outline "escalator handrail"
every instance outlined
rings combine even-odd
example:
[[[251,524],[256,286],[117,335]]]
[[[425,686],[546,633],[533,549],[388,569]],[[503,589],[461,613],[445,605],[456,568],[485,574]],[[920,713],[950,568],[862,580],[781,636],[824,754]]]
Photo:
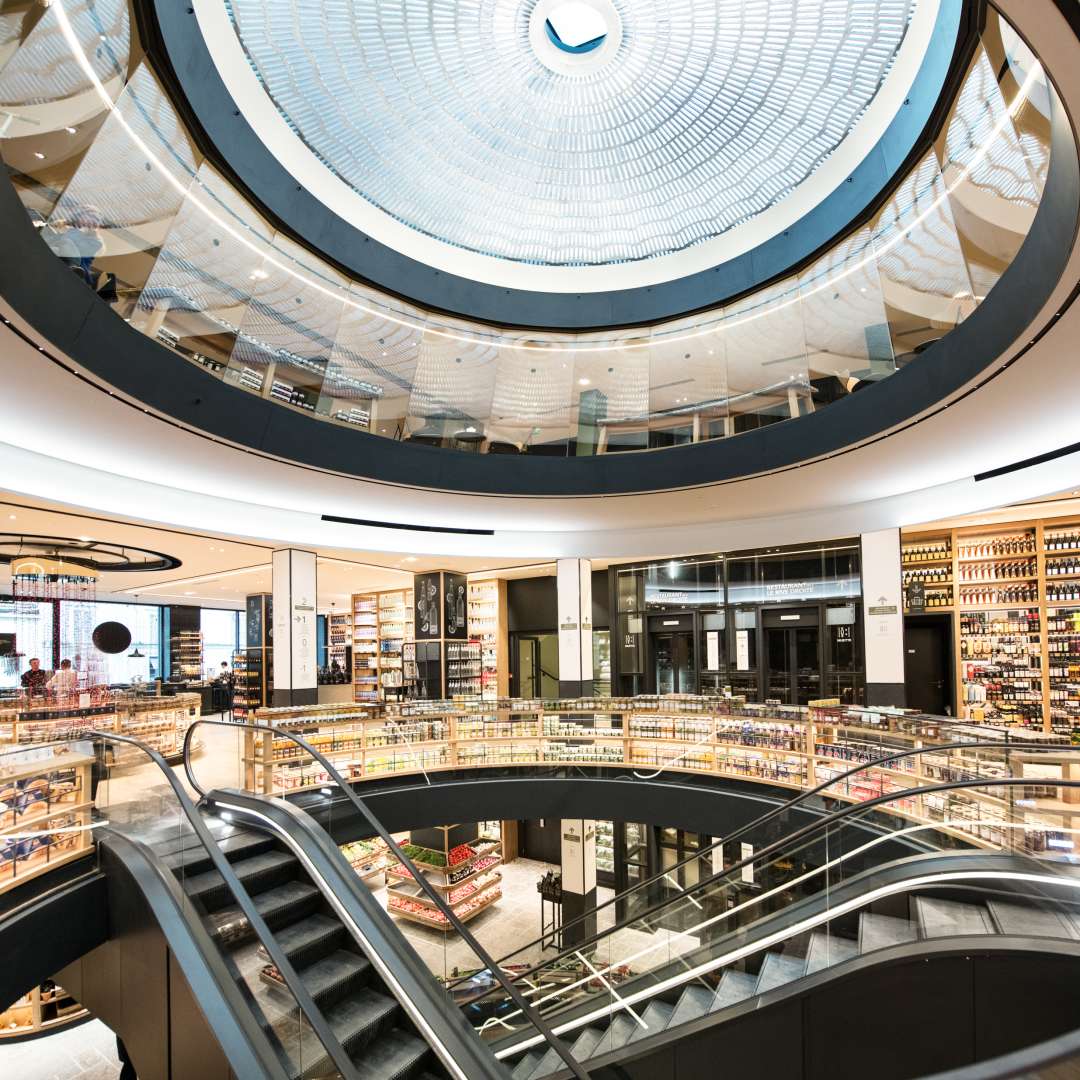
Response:
[[[191,764],[191,750],[194,733],[200,725],[219,726],[236,730],[248,730],[290,739],[319,763],[367,823],[379,836],[391,852],[410,873],[414,881],[427,895],[504,990],[578,1080],[587,1080],[587,1074],[562,1040],[557,1037],[494,960],[480,944],[396,842],[382,823],[331,763],[302,737],[288,730],[255,723],[237,723],[199,718],[190,725],[185,735],[183,750],[183,763],[189,782],[200,797],[205,798],[207,793],[198,782]]]
[[[829,829],[849,816],[897,801],[970,788],[1031,786],[1033,779],[1022,777],[984,778],[911,788],[885,794],[869,800],[845,805],[811,822],[767,845],[748,856],[696,883],[692,890],[686,890],[663,900],[630,919],[600,931],[575,946],[524,971],[513,975],[513,981],[519,981],[530,977],[579,952],[594,942],[610,935],[625,927],[647,919],[723,878],[729,877],[793,844],[804,841],[815,832]],[[1052,786],[1080,789],[1080,780],[1055,779]],[[490,995],[489,989],[465,1001],[463,1005]]]
[[[189,825],[209,856],[214,868],[221,876],[274,965],[281,974],[299,1009],[310,1024],[318,1039],[346,1080],[359,1080],[359,1075],[351,1059],[332,1032],[288,958],[279,945],[211,833],[197,808],[168,764],[158,751],[132,737],[107,732],[91,731],[88,738],[105,742],[117,741],[139,748],[155,764],[166,779]]]
[[[838,784],[869,770],[886,766],[890,763],[918,755],[939,753],[959,749],[1000,749],[1045,752],[1062,749],[1043,743],[1021,743],[1009,741],[987,743],[972,741],[960,741],[905,750],[863,763],[816,786],[775,807],[721,839],[608,899],[586,914],[564,923],[560,928],[564,933],[567,928],[587,920],[592,921],[597,913],[666,878],[670,878],[683,867],[697,862],[722,845],[730,843]],[[550,932],[501,957],[499,963],[503,963],[527,949],[540,945],[551,937]],[[610,931],[604,931],[559,954],[552,961],[572,955],[593,940]],[[467,980],[467,976],[446,983],[448,990]],[[679,895],[686,895],[687,889],[680,889]]]

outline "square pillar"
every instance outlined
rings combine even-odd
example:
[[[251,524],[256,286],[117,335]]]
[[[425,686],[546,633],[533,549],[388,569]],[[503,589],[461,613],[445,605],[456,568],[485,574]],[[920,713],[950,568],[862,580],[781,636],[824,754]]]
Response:
[[[273,705],[280,706],[315,704],[318,700],[317,677],[317,620],[316,616],[317,564],[315,553],[296,549],[283,549],[273,552],[272,562],[274,669]]]
[[[887,529],[861,535],[861,552],[866,681],[866,700],[868,705],[896,706],[903,707],[905,702],[904,639],[900,542],[899,529]]]
[[[559,697],[590,696],[593,692],[592,601],[591,561],[582,559],[560,559],[557,563],[557,603],[559,659]]]
[[[597,929],[596,906],[596,833],[594,820],[562,819],[561,824],[561,874],[562,886],[563,948],[570,948],[594,935]],[[590,911],[591,915],[575,926],[566,926]]]

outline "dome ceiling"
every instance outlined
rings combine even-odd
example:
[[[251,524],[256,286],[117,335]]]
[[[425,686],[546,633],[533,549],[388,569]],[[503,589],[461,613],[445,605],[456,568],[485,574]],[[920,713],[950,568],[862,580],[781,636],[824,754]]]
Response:
[[[806,190],[830,159],[864,156],[880,129],[854,137],[889,86],[889,112],[903,101],[911,74],[894,86],[889,79],[916,19],[935,18],[937,0],[217,0],[225,4],[252,70],[290,129],[337,180],[400,227],[447,246],[508,264],[566,268],[642,263],[706,247]]]

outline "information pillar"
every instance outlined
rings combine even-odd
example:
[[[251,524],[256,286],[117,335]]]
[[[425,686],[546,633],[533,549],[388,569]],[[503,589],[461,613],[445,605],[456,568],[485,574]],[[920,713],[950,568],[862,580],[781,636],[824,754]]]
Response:
[[[861,535],[861,540],[866,678],[866,700],[868,705],[891,706],[905,706],[904,637],[900,538],[899,529],[887,529]]]
[[[563,948],[570,948],[595,935],[597,927],[596,906],[596,833],[594,820],[563,819],[561,823],[561,849]],[[570,926],[582,916],[587,916],[580,922]]]
[[[315,552],[294,549],[284,549],[273,552],[273,602],[272,609],[274,648],[274,676],[273,705],[280,706],[315,704],[318,699],[317,676],[317,624],[316,607],[317,585],[317,563]]]
[[[559,696],[565,698],[593,695],[592,609],[591,561],[579,559],[560,559],[557,563],[557,601],[559,657]]]

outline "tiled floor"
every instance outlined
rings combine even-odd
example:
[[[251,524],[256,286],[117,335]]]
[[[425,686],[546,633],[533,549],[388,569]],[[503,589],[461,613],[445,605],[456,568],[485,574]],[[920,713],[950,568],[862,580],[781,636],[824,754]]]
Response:
[[[8,1045],[0,1045],[0,1077],[21,1080],[114,1080],[120,1074],[120,1064],[116,1054],[116,1042],[114,1033],[99,1021],[91,1020],[73,1029],[59,1032],[34,1040]]]

